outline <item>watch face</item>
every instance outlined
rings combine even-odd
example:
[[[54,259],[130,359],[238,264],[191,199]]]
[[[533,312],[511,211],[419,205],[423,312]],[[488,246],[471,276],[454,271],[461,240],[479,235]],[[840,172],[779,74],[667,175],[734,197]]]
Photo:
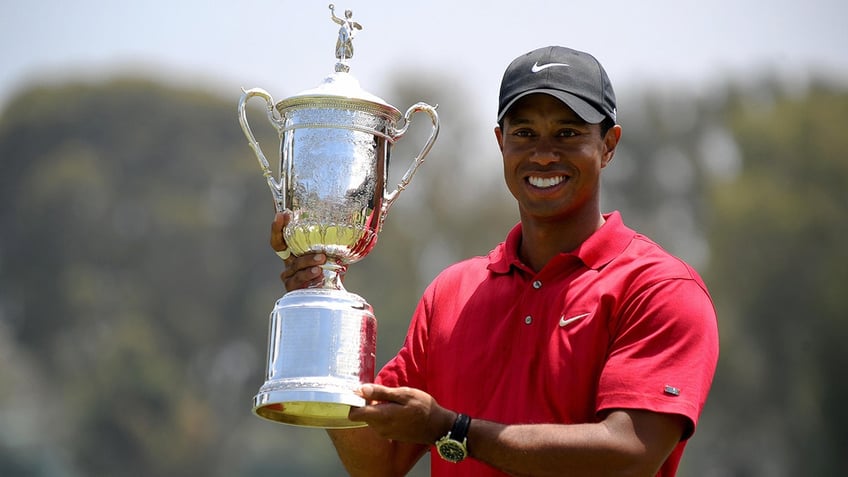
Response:
[[[440,455],[446,460],[453,462],[458,462],[464,459],[467,454],[465,447],[457,441],[453,440],[445,440],[440,442],[437,448]]]

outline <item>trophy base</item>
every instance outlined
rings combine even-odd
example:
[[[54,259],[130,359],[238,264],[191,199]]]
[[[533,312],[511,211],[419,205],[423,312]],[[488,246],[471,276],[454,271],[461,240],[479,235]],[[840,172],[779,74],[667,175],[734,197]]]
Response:
[[[266,379],[253,400],[253,413],[259,417],[281,423],[307,427],[338,428],[364,427],[364,423],[349,421],[348,416],[349,408],[365,406],[365,400],[354,392],[363,384],[374,381],[376,353],[376,320],[370,306],[359,296],[342,290],[328,289],[304,289],[290,292],[279,299],[270,315],[268,358]]]
[[[300,390],[296,391],[282,391],[260,392],[254,399],[254,407],[253,411],[257,416],[277,422],[296,426],[332,429],[354,428],[367,426],[362,422],[353,422],[348,419],[348,414],[351,407],[358,407],[366,405],[364,399],[350,392],[334,392],[317,390],[311,391]]]

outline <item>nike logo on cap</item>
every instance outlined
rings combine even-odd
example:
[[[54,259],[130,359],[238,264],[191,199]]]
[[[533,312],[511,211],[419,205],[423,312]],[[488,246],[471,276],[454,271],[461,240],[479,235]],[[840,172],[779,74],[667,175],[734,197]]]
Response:
[[[537,60],[531,68],[531,72],[536,73],[548,68],[558,66],[563,66],[567,67],[571,65],[569,65],[564,63],[548,63],[543,65],[539,65]]]
[[[565,316],[562,316],[559,322],[559,327],[564,327],[571,323],[590,315],[590,313],[582,313],[584,314],[577,315],[569,318],[565,318]]]

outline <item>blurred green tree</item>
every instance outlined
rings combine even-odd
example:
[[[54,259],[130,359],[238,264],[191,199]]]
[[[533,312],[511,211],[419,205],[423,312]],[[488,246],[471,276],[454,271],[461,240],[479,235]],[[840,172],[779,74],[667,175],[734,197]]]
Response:
[[[32,416],[25,433],[45,438],[18,444],[54,458],[83,475],[159,475],[189,475],[215,472],[209,460],[226,447],[230,433],[244,417],[251,398],[251,388],[261,377],[266,325],[262,319],[244,319],[265,314],[269,302],[258,299],[279,290],[273,261],[267,259],[266,226],[241,212],[271,202],[261,188],[235,120],[234,105],[207,93],[165,88],[143,80],[119,79],[101,85],[79,84],[30,89],[8,105],[0,121],[0,225],[0,318],[20,357],[31,367],[27,382],[38,391],[31,396]]]
[[[848,298],[845,291],[848,280],[848,252],[843,241],[848,234],[848,137],[843,130],[848,121],[848,88],[814,81],[807,89],[786,89],[781,83],[762,81],[749,90],[737,89],[728,96],[728,121],[743,161],[737,174],[713,182],[709,195],[713,208],[709,231],[711,255],[708,279],[719,308],[723,353],[701,439],[700,470],[711,469],[710,475],[840,475],[847,466],[848,432],[844,425],[848,418],[844,405],[848,392],[843,370],[848,366],[848,356],[842,347],[848,339]],[[711,453],[722,458],[709,459]]]

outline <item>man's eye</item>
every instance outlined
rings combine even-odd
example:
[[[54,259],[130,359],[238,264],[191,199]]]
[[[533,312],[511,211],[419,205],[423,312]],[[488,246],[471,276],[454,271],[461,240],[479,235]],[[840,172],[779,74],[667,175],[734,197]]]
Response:
[[[560,131],[558,135],[561,137],[571,137],[576,136],[579,134],[577,130],[571,129],[568,129]]]
[[[515,136],[524,137],[529,137],[533,136],[533,135],[532,131],[525,129],[521,129],[517,130],[513,133]]]

